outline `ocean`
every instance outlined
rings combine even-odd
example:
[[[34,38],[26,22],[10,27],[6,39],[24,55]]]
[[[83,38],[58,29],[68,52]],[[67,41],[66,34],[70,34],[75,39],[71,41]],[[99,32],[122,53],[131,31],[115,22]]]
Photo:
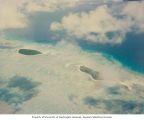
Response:
[[[102,44],[101,44],[79,40],[78,44],[82,49],[87,51],[90,52],[99,52],[103,53],[103,54],[107,59],[112,60],[112,58],[116,60],[122,64],[125,67],[129,69],[137,72],[144,73],[144,33],[129,32],[131,33],[127,33],[123,43],[118,45]]]

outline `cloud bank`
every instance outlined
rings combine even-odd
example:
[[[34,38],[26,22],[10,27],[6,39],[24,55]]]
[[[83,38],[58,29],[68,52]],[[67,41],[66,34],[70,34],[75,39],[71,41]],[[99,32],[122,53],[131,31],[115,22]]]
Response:
[[[73,36],[79,39],[87,38],[83,40],[86,40],[98,43],[106,43],[119,44],[123,42],[124,38],[126,33],[131,31],[134,30],[142,31],[144,27],[143,26],[144,22],[143,13],[142,13],[144,10],[144,2],[140,3],[136,2],[138,3],[124,3],[123,5],[119,5],[120,9],[115,11],[114,8],[110,7],[107,5],[102,5],[98,7],[96,7],[96,9],[91,11],[87,13],[86,12],[76,13],[72,13],[67,16],[64,16],[61,21],[62,22],[53,22],[51,25],[51,30],[54,31],[66,31],[67,34],[71,36]]]
[[[66,0],[39,0],[41,1],[35,0],[24,0],[18,1],[20,0],[16,0],[10,1],[12,0],[6,0],[4,1],[0,0],[0,29],[15,28],[22,28],[27,26],[28,22],[27,16],[35,12],[52,12],[59,9],[63,9],[67,7],[73,7],[77,5],[78,4],[76,4],[78,0],[74,0],[70,1]]]
[[[6,0],[4,1],[0,0],[0,29],[14,28],[18,28],[25,27],[27,23],[27,20],[26,20],[24,15],[20,12],[19,8],[20,6],[24,1],[25,0],[18,1],[20,0],[12,0],[14,1]]]
[[[67,7],[73,7],[77,6],[77,4],[79,0],[71,0],[73,1],[65,0],[44,0],[38,1],[33,0],[26,2],[25,6],[25,10],[30,13],[33,12],[43,11],[43,12],[45,11],[52,12],[59,9],[63,9]]]
[[[122,3],[121,0],[111,0],[107,1],[103,0],[102,1],[98,0],[91,1],[87,0],[75,0],[71,1],[67,0],[40,0],[42,1],[34,0],[20,0],[22,1],[15,0],[12,2],[9,0],[4,1],[0,0],[1,3],[0,8],[0,29],[10,29],[25,28],[21,34],[24,34],[31,29],[33,33],[29,33],[28,36],[30,36],[33,34],[37,34],[33,31],[38,31],[39,33],[37,26],[42,26],[41,21],[51,21],[43,24],[47,24],[47,33],[43,32],[42,36],[49,36],[50,38],[59,39],[59,34],[65,34],[61,37],[66,36],[66,38],[71,38],[83,40],[103,44],[107,43],[112,44],[120,44],[124,41],[125,35],[129,32],[134,30],[138,32],[144,32],[144,19],[143,15],[144,7],[144,2],[126,2]],[[95,6],[93,10],[84,12],[70,12],[66,13],[59,13],[64,17],[57,21],[52,21],[51,18],[46,17],[40,18],[48,20],[41,20],[37,17],[35,13],[41,12],[44,13],[44,12],[51,13],[66,9],[67,8],[77,8],[80,4],[88,5],[92,6],[95,2]],[[113,7],[116,2],[122,4],[117,4],[115,8]],[[33,22],[40,20],[38,24]],[[50,36],[50,32],[53,33],[51,38]],[[35,28],[29,28],[32,26]],[[36,18],[32,16],[35,15]],[[58,36],[58,38],[55,37]],[[58,41],[60,40],[55,40]]]

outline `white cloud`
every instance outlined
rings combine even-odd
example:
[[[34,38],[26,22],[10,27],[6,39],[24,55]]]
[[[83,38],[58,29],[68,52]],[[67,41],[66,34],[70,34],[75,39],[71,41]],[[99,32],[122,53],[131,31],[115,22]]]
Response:
[[[143,3],[139,3],[135,2],[137,3],[124,3],[127,5],[122,6],[120,11],[113,11],[113,8],[111,8],[106,5],[102,5],[98,7],[94,10],[89,12],[90,13],[85,13],[83,12],[79,14],[77,13],[69,14],[68,16],[64,16],[61,21],[62,22],[53,22],[50,29],[53,31],[66,31],[68,34],[69,35],[79,38],[83,38],[90,41],[101,43],[107,43],[118,44],[122,42],[123,42],[124,38],[126,33],[130,31],[135,27],[140,30],[142,30],[144,27],[143,28],[144,23],[144,19],[143,15],[144,7]],[[123,18],[119,18],[117,16],[124,16]],[[117,14],[117,15],[116,17],[113,13]]]
[[[102,5],[93,10],[88,13],[83,12],[79,13],[72,13],[67,16],[64,16],[61,21],[62,22],[53,22],[51,25],[51,30],[56,31],[65,31],[70,35],[74,36],[78,38],[85,38],[94,42],[105,43],[120,43],[122,42],[126,32],[130,31],[132,27],[133,28],[137,28],[139,33],[139,31],[144,31],[144,18],[143,14],[144,8],[144,2],[130,2],[121,7],[121,11],[116,11],[106,5]],[[89,0],[71,0],[73,1],[67,0],[20,0],[12,0],[14,1],[8,0],[0,0],[0,29],[26,27],[28,21],[25,16],[21,11],[22,8],[28,14],[30,14],[34,12],[43,11],[51,12],[56,10],[60,10],[68,7],[72,7],[73,9],[79,5],[80,3],[87,4]],[[117,15],[121,15],[125,16],[124,18],[120,19],[119,19],[112,14],[114,11]],[[112,37],[110,41],[107,35],[108,32],[115,32]],[[103,0],[102,3],[105,3],[115,1],[121,1],[119,0],[111,0],[107,1]],[[99,3],[99,0],[94,0],[95,3]]]
[[[104,43],[111,42],[117,43],[121,42],[120,37],[122,37],[118,34],[116,34],[114,38],[118,38],[116,39],[112,39],[111,41],[107,38],[106,33],[109,32],[114,32],[121,31],[122,29],[122,25],[121,25],[119,20],[116,19],[111,15],[107,6],[101,6],[97,8],[93,11],[88,12],[90,13],[84,13],[84,12],[80,14],[71,14],[67,16],[63,17],[61,23],[56,22],[52,23],[51,28],[51,30],[55,31],[60,30],[65,30],[71,35],[73,35],[79,38],[85,37],[89,40],[96,42]],[[98,34],[96,36],[93,34],[92,33]]]
[[[22,13],[21,9],[23,9],[23,12],[27,12],[27,14],[29,14],[33,12],[44,11],[52,11],[56,10],[60,8],[70,7],[74,7],[76,5],[77,1],[78,0],[71,0],[73,1],[65,0],[39,0],[41,1],[35,0],[4,0],[6,1],[0,0],[0,29],[14,28],[18,28],[25,27],[27,24],[28,20],[26,18],[25,14]]]
[[[124,8],[122,12],[123,15],[126,15],[129,20],[129,23],[130,21],[132,25],[138,28],[139,31],[143,31],[144,33],[144,14],[143,16],[144,12],[144,2],[131,2],[127,4]]]
[[[77,4],[79,0],[71,0],[73,1],[67,0],[41,0],[39,1],[33,0],[26,2],[25,10],[30,13],[32,12],[45,11],[51,12],[57,10],[61,8],[72,7],[77,6]]]
[[[0,29],[13,28],[25,27],[26,25],[26,20],[23,14],[19,11],[19,7],[24,1],[25,0],[18,1],[20,0],[16,0],[10,1],[12,0],[6,0],[4,1],[0,0]]]

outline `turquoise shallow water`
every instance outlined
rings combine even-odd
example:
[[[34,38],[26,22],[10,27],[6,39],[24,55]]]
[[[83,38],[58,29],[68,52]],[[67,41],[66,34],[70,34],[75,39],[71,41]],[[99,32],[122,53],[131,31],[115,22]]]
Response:
[[[144,33],[128,33],[125,38],[124,42],[122,44],[118,45],[100,44],[89,42],[87,42],[83,40],[77,40],[78,42],[78,44],[83,50],[91,53],[92,52],[101,52],[104,56],[105,57],[111,61],[116,60],[119,62],[125,67],[136,72],[138,72],[144,74],[144,39]],[[20,37],[14,37],[10,36],[12,37],[8,37],[10,41],[11,40],[14,39],[20,41],[24,41],[30,44],[35,44],[35,43],[39,44],[43,44],[56,45],[57,43],[57,42],[52,40],[44,41],[46,40],[40,42],[33,40],[24,39]]]
[[[118,45],[111,45],[107,44],[101,45],[103,44],[97,44],[90,42],[84,42],[80,40],[79,42],[79,46],[84,50],[88,51],[89,52],[99,52],[103,53],[106,58],[110,60],[112,60],[114,59],[120,62],[124,67],[129,68],[129,69],[137,72],[144,73],[144,33],[128,33],[125,38],[124,42],[122,44]]]

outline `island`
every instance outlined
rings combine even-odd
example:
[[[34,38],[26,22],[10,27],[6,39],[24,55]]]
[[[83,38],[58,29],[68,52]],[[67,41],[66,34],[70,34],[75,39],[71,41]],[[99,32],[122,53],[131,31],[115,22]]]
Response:
[[[88,74],[95,80],[100,80],[101,79],[99,75],[99,72],[96,71],[92,69],[85,66],[80,66],[80,71],[84,72]]]
[[[36,50],[30,49],[19,49],[19,51],[17,51],[21,54],[26,55],[34,55],[43,54],[41,52]]]

